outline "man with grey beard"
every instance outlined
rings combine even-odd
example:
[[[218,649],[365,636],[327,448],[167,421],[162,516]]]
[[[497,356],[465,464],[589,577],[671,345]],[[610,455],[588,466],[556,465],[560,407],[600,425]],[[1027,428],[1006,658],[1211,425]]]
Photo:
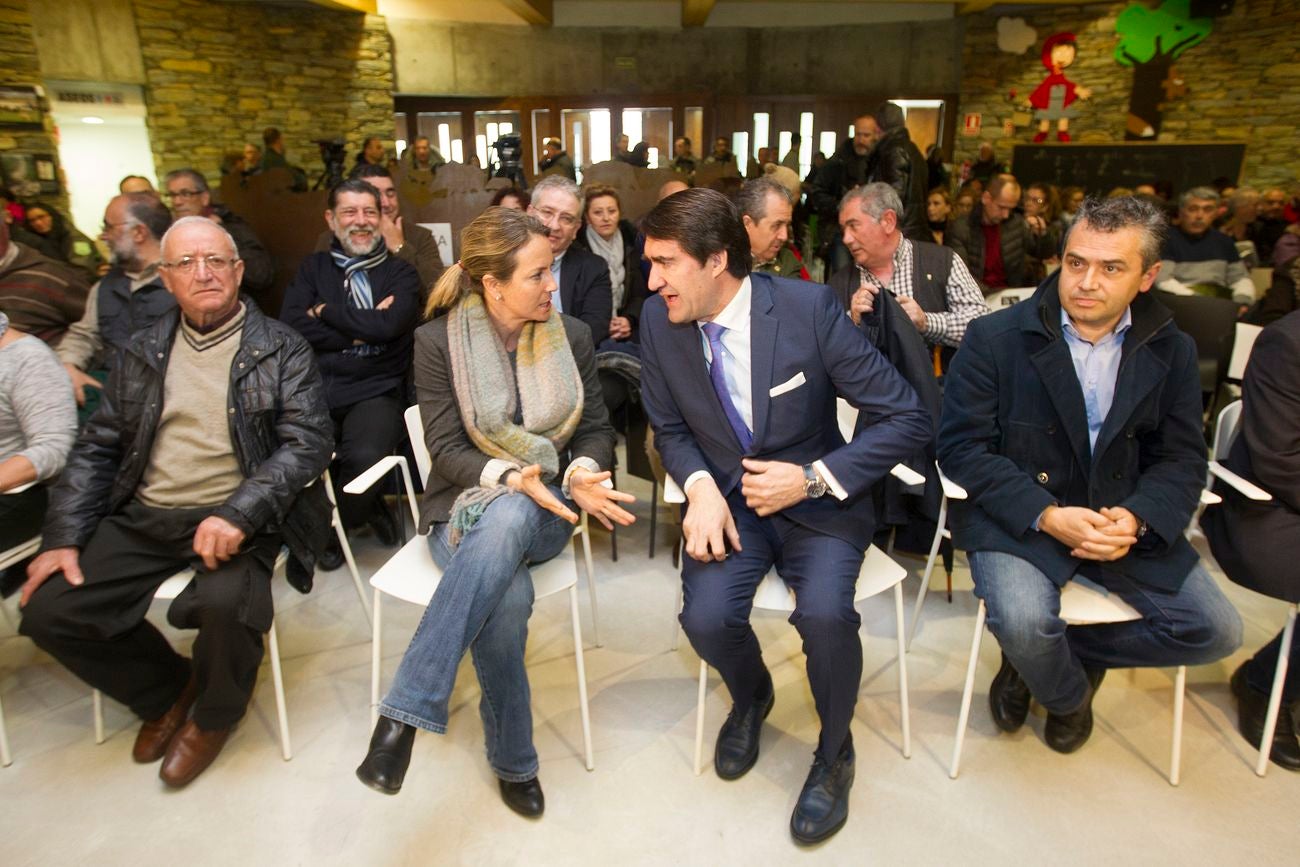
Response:
[[[405,386],[412,359],[412,333],[419,320],[421,283],[418,272],[401,258],[391,255],[381,232],[381,197],[379,191],[367,181],[355,179],[341,182],[331,190],[325,219],[334,237],[329,250],[307,256],[286,291],[280,318],[308,339],[314,350],[325,384],[326,399],[334,425],[336,460],[334,480],[339,489],[382,457],[391,454],[403,435],[402,414],[409,402]],[[386,545],[397,541],[396,525],[379,500],[380,487],[365,495],[340,495],[339,508],[346,529],[369,525]],[[320,562],[324,568],[336,568],[342,561],[341,555],[330,549]]]
[[[172,223],[172,216],[156,195],[149,193],[130,193],[113,197],[107,206],[100,238],[110,249],[112,268],[91,288],[82,318],[70,326],[57,347],[58,355],[71,377],[77,402],[84,408],[83,415],[91,411],[98,402],[98,392],[115,355],[134,332],[149,326],[176,306],[173,298],[164,287],[158,269],[161,254],[160,239]]]

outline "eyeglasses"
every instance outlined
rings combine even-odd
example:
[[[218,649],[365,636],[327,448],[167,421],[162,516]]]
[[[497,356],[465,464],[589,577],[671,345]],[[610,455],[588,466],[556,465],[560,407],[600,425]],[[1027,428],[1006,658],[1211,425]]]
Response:
[[[101,229],[103,233],[107,233],[118,227],[138,225],[138,221],[132,220],[128,220],[116,223],[105,221],[101,225]]]
[[[540,208],[535,210],[537,217],[544,223],[549,223],[556,220],[561,226],[570,227],[578,225],[578,218],[574,215],[564,212],[560,212],[550,208]]]
[[[219,274],[224,273],[231,268],[240,259],[223,257],[214,255],[199,257],[184,257],[177,261],[169,263],[165,262],[160,264],[164,268],[185,274],[189,274],[195,272],[201,262],[210,273]]]
[[[203,194],[204,191],[189,189],[165,192],[163,196],[169,200],[187,199],[195,198]]]
[[[1046,200],[1044,196],[1027,196],[1026,199],[1028,202],[1032,202],[1036,204],[1044,204]]]

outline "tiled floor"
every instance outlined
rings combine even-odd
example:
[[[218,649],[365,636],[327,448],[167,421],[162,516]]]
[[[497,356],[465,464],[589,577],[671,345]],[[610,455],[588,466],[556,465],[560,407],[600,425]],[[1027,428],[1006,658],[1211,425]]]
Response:
[[[541,599],[531,622],[530,670],[547,813],[538,823],[520,819],[503,807],[483,758],[473,669],[463,666],[449,736],[419,735],[404,792],[390,799],[364,788],[352,775],[369,738],[369,628],[345,570],[318,577],[317,590],[304,598],[277,580],[276,595],[294,749],[293,761],[280,760],[269,671],[264,668],[253,707],[214,767],[184,792],[167,792],[156,778],[157,766],[135,766],[128,757],[136,724],[124,709],[108,703],[108,742],[94,745],[89,690],[0,622],[0,685],[15,764],[0,770],[0,865],[127,864],[156,860],[186,864],[786,864],[802,857],[829,864],[896,863],[1208,864],[1295,864],[1300,842],[1300,776],[1273,767],[1264,780],[1253,776],[1254,753],[1235,731],[1226,679],[1247,649],[1220,664],[1190,669],[1181,787],[1168,785],[1172,672],[1113,673],[1098,695],[1095,735],[1078,754],[1060,757],[1041,744],[1041,714],[1016,736],[997,735],[986,709],[987,686],[999,660],[995,641],[985,640],[961,777],[949,781],[947,771],[976,602],[967,591],[930,596],[910,665],[913,756],[900,756],[892,603],[888,594],[863,602],[866,669],[855,726],[858,768],[849,823],[835,839],[806,853],[790,843],[787,819],[808,767],[817,730],[796,633],[779,615],[760,615],[756,625],[779,691],[756,769],[737,783],[691,774],[697,660],[687,644],[671,651],[676,581],[665,543],[649,561],[646,521],[620,535],[620,560],[612,564],[606,534],[595,537],[603,646],[586,653],[597,769],[584,771],[566,596]],[[1246,648],[1257,647],[1275,633],[1284,618],[1282,606],[1227,585],[1246,622]],[[390,676],[421,613],[415,607],[390,601],[385,608],[385,665]],[[711,680],[706,733],[710,745],[727,706],[716,678]],[[356,549],[366,575],[385,558],[373,541],[360,540]],[[591,615],[584,590],[580,603],[586,629]],[[632,492],[647,497],[650,486],[633,481]],[[905,583],[910,607],[918,582]]]

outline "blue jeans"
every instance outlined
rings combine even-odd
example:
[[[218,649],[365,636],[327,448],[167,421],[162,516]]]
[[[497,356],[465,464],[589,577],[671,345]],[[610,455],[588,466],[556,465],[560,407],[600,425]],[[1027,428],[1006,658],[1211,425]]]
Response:
[[[1003,552],[981,551],[968,554],[977,596],[986,602],[988,626],[1037,701],[1050,712],[1062,714],[1078,711],[1089,697],[1084,668],[1168,667],[1211,663],[1232,653],[1242,642],[1241,618],[1199,561],[1177,591],[1168,592],[1141,585],[1103,565],[1089,568],[1087,578],[1108,589],[1143,615],[1143,619],[1119,623],[1069,627],[1060,617],[1060,588],[1028,561]]]
[[[481,690],[480,708],[489,764],[500,779],[512,782],[528,781],[538,774],[538,758],[533,745],[529,686],[525,665],[527,626],[535,594],[529,567],[557,556],[569,542],[574,527],[522,494],[509,493],[492,501],[455,550],[448,545],[449,525],[436,524],[427,538],[432,557],[444,572],[378,712],[384,716],[434,732],[445,734],[457,668],[467,649],[471,652]],[[563,501],[558,487],[551,490]]]

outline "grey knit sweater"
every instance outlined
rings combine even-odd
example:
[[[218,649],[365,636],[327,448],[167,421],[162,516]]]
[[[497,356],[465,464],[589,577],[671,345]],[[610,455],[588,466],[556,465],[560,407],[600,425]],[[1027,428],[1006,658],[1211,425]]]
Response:
[[[0,462],[19,454],[28,459],[36,469],[38,481],[49,480],[61,472],[74,442],[77,430],[76,409],[70,378],[55,354],[46,343],[36,337],[25,336],[0,349]],[[0,334],[8,327],[7,317],[0,313]]]

